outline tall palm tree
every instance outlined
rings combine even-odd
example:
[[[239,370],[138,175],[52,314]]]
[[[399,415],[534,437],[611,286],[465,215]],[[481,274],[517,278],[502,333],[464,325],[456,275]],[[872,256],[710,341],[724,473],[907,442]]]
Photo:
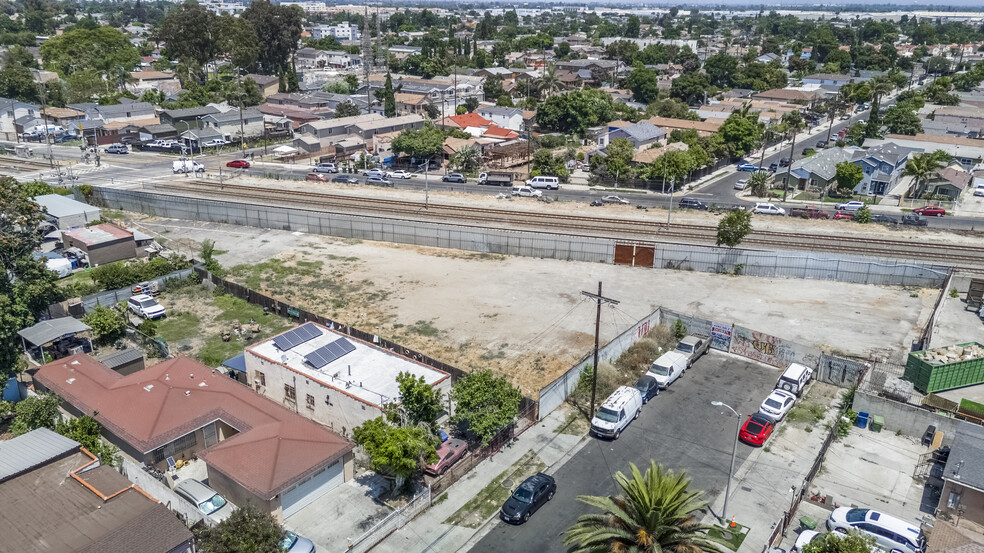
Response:
[[[874,137],[879,135],[881,126],[879,112],[878,114],[881,97],[888,94],[894,89],[894,85],[888,79],[881,77],[877,77],[871,81],[870,87],[872,98],[871,110],[868,122],[866,126],[866,137]]]
[[[555,92],[561,90],[562,84],[557,75],[557,70],[555,64],[549,64],[545,69],[543,73],[535,82],[535,87],[544,100],[548,98]]]
[[[952,160],[952,156],[940,149],[930,153],[915,154],[908,159],[902,175],[914,177],[914,185],[909,189],[913,192],[912,196],[918,198],[923,194],[925,185],[948,163]]]
[[[721,553],[719,546],[707,539],[706,533],[710,526],[698,522],[708,504],[701,498],[703,492],[687,490],[691,481],[684,473],[674,473],[651,461],[644,476],[634,464],[630,464],[631,477],[619,472],[614,476],[621,493],[610,497],[579,496],[577,500],[598,508],[603,513],[582,515],[565,533],[564,541],[571,553],[634,551],[642,553]]]

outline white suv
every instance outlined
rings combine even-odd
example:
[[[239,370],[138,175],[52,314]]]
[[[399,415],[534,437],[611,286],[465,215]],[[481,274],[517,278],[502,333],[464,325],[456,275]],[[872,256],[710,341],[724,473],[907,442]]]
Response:
[[[756,203],[756,204],[752,211],[753,214],[780,215],[786,215],[786,210],[771,203]]]
[[[873,537],[880,548],[889,551],[899,551],[905,553],[922,553],[925,548],[926,538],[920,528],[895,517],[870,509],[838,507],[830,514],[826,524],[828,530],[844,533],[855,530],[859,531],[864,535]]]
[[[526,186],[515,186],[512,190],[512,195],[516,196],[525,197],[535,197],[539,198],[543,195],[542,191],[533,189],[532,187]]]
[[[166,311],[164,307],[160,305],[157,301],[150,296],[145,294],[139,294],[131,297],[128,301],[128,309],[139,316],[148,319],[154,319],[166,316]]]

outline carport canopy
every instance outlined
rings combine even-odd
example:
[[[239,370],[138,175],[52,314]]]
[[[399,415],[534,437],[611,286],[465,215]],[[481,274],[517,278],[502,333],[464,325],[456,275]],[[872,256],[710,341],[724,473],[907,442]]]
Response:
[[[19,336],[24,340],[36,346],[42,346],[63,337],[91,330],[91,328],[81,321],[70,317],[64,317],[62,318],[42,321],[30,327],[18,331]]]

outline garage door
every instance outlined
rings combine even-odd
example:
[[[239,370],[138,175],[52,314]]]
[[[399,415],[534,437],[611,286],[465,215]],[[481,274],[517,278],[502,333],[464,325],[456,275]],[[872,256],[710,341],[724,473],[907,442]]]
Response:
[[[281,494],[281,501],[284,518],[288,517],[320,497],[335,487],[343,483],[343,463],[337,460],[334,464],[322,469],[307,480],[303,481]]]

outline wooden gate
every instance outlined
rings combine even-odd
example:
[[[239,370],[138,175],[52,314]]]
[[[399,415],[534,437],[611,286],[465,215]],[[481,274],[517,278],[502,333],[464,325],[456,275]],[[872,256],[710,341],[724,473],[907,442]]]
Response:
[[[655,254],[655,247],[646,245],[636,244],[616,244],[615,249],[614,264],[619,265],[625,265],[645,267],[652,267],[654,262]]]

